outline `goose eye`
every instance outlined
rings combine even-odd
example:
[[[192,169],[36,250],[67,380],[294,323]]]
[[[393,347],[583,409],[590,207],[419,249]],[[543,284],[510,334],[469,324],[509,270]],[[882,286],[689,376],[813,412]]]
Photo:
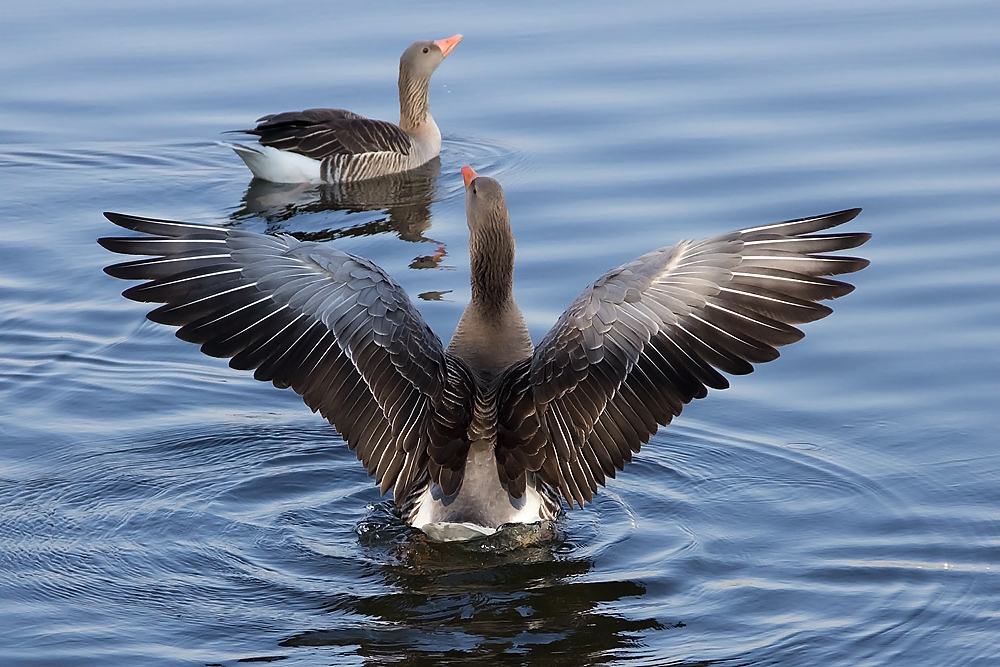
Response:
[[[423,53],[429,53],[429,49],[428,47],[424,47],[423,49]]]
[[[473,186],[472,191],[472,192],[475,196],[477,194],[477,190],[475,186]]]

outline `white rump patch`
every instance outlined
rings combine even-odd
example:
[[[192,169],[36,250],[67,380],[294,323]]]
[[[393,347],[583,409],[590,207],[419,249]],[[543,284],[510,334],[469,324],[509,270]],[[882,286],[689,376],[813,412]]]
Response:
[[[281,150],[268,146],[251,146],[240,144],[231,143],[226,145],[233,149],[246,164],[255,177],[275,183],[300,183],[304,182],[315,183],[321,182],[321,161],[298,154]]]
[[[434,541],[443,542],[466,541],[493,535],[498,529],[481,526],[472,523],[432,522],[417,527]]]

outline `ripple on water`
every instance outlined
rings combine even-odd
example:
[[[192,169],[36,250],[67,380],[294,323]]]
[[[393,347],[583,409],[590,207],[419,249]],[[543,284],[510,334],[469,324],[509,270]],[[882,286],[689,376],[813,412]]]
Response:
[[[204,177],[207,171],[223,171],[231,162],[215,143],[207,142],[172,143],[158,142],[130,142],[126,143],[103,142],[92,145],[84,144],[64,146],[57,149],[48,146],[28,147],[0,152],[0,167],[46,171],[57,170],[87,170],[106,174],[121,171],[131,171],[137,179],[152,174],[188,176],[195,172]]]
[[[505,189],[512,188],[532,177],[530,153],[522,148],[498,142],[492,138],[447,136],[442,139],[442,170],[444,194],[443,199],[455,199],[464,201],[464,183],[460,171],[462,166],[469,165],[478,173],[498,180]]]

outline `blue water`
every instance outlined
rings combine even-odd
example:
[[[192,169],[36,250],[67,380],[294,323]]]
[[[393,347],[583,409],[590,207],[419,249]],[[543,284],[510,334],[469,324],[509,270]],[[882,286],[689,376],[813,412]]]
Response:
[[[245,661],[279,661],[284,665],[993,665],[1000,657],[1000,447],[1000,6],[986,2],[640,3],[464,3],[54,2],[5,5],[0,30],[0,611],[0,665],[235,665]],[[552,538],[530,547],[432,545],[400,524],[336,432],[295,396],[236,372],[152,323],[101,268],[117,259],[94,242],[117,231],[100,214],[104,210],[313,235],[379,262],[411,292],[432,328],[448,339],[469,296],[467,236],[459,168],[467,163],[505,186],[518,248],[515,292],[537,342],[576,293],[603,271],[655,247],[753,225],[858,206],[865,210],[850,228],[875,234],[861,251],[873,264],[851,280],[859,287],[775,362],[690,406],[587,508],[566,513]],[[324,189],[259,188],[235,154],[216,142],[268,112],[338,105],[377,118],[395,119],[397,58],[411,40],[466,35],[432,79],[430,103],[445,138],[442,156],[415,186],[390,193],[391,206],[345,205]]]

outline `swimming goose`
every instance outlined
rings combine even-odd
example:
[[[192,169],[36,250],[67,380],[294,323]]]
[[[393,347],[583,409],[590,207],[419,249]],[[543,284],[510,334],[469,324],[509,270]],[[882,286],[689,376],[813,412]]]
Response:
[[[396,281],[370,261],[322,244],[232,229],[106,213],[108,220],[146,236],[99,239],[104,248],[121,253],[152,257],[106,267],[111,276],[149,281],[123,292],[130,300],[165,303],[147,315],[155,322],[181,327],[176,335],[239,369],[255,369],[255,378],[293,389],[335,426],[384,493],[391,489],[406,521],[438,540],[463,539],[490,534],[505,523],[531,523],[556,517],[563,502],[581,506],[692,399],[729,385],[722,372],[739,375],[779,356],[776,347],[797,341],[804,335],[792,325],[824,318],[832,310],[816,302],[848,294],[853,286],[823,276],[855,272],[868,265],[867,259],[825,254],[859,246],[871,237],[865,233],[817,233],[853,220],[860,209],[756,227],[658,249],[603,274],[574,300],[535,348],[513,294],[514,241],[501,185],[466,166],[462,169],[470,240],[472,297],[446,349]]]
[[[312,182],[334,183],[362,180],[412,169],[436,157],[440,152],[441,134],[429,110],[429,80],[434,71],[462,39],[461,34],[446,39],[416,42],[406,49],[400,58],[399,77],[400,120],[398,126],[386,121],[369,119],[343,109],[312,109],[268,115],[259,119],[255,128],[237,132],[259,136],[258,145],[230,144],[257,178],[279,183]]]

